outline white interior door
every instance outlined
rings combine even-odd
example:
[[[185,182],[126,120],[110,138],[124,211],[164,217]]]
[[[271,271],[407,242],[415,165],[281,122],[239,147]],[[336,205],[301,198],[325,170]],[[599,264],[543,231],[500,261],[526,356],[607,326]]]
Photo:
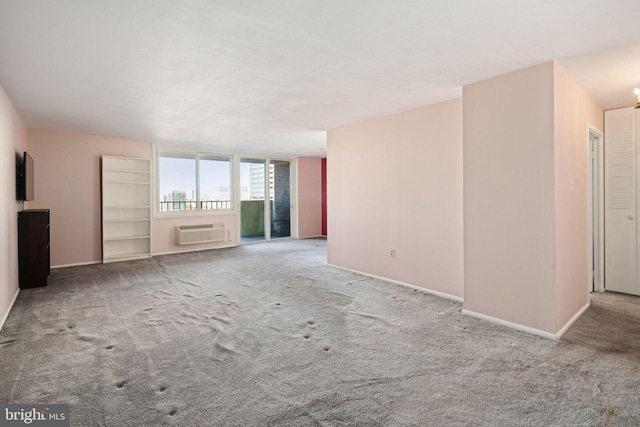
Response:
[[[605,286],[607,290],[633,294],[638,294],[637,277],[637,228],[636,224],[637,196],[637,187],[636,172],[637,168],[636,149],[637,122],[636,111],[633,107],[607,111],[605,116]]]

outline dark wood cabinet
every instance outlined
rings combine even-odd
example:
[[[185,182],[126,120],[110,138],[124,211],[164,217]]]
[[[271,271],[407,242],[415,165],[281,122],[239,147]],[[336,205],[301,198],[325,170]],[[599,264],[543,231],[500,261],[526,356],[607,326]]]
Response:
[[[21,289],[46,286],[49,273],[50,273],[50,234],[49,230],[50,224],[50,217],[48,209],[33,209],[19,212],[18,217],[18,246],[19,268],[19,285]]]

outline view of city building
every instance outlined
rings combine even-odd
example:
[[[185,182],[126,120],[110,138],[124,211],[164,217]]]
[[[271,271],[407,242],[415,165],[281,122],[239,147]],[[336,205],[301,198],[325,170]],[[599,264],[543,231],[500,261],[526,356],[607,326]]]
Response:
[[[265,188],[265,178],[264,173],[265,167],[265,163],[251,163],[249,166],[249,198],[247,199],[243,197],[242,200],[264,200]],[[269,184],[269,188],[270,200],[273,200],[274,196],[274,165],[270,163],[268,180]]]
[[[233,192],[231,186],[231,164],[230,160],[206,158],[200,159],[167,155],[158,157],[158,165],[160,169],[159,190],[159,211],[205,210],[232,209]],[[265,181],[265,161],[253,161],[240,162],[240,200],[264,200],[265,194],[265,184],[269,182],[269,200],[274,200],[274,192],[275,172],[274,165],[270,164],[268,177]],[[199,187],[200,194],[198,198],[196,187]],[[196,169],[201,176],[196,177]],[[199,177],[199,185],[195,184]]]

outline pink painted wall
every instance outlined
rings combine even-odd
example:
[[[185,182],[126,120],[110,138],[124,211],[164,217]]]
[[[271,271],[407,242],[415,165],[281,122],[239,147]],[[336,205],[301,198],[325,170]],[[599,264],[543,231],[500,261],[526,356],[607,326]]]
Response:
[[[544,64],[470,85],[463,88],[464,106],[465,287],[464,305],[465,309],[554,334],[558,333],[588,303],[587,148],[587,124],[603,129],[603,109],[558,63],[549,62]]]
[[[207,215],[191,217],[154,218],[152,221],[152,254],[160,254],[200,250],[210,249],[237,245],[237,215],[234,213],[226,215]],[[180,246],[175,244],[175,227],[183,225],[214,224],[217,223],[224,223],[227,230],[225,242],[208,243]]]
[[[101,136],[45,130],[30,130],[28,140],[29,152],[36,164],[36,196],[34,201],[26,203],[29,208],[51,208],[51,257],[52,267],[101,261],[101,228],[100,159],[102,155],[133,157],[153,159],[152,143]],[[237,245],[237,215],[233,213],[226,215],[212,215],[191,217],[152,218],[152,254],[158,254],[216,248]],[[300,219],[301,237],[321,234],[321,180],[320,158],[302,158],[299,167],[298,191],[300,195]],[[175,226],[221,222],[226,224],[228,240],[222,243],[181,246],[175,245]],[[306,229],[302,225],[307,221]]]
[[[556,257],[556,331],[562,329],[573,316],[588,303],[588,244],[587,181],[588,177],[587,158],[588,123],[603,131],[603,109],[586,90],[579,86],[560,64],[554,63],[555,82],[554,86],[555,136],[555,167]],[[571,179],[575,188],[571,191]]]
[[[152,159],[152,143],[93,135],[43,130],[30,130],[28,144],[30,153],[36,163],[36,196],[34,201],[27,203],[30,208],[51,208],[51,266],[60,266],[101,261],[101,226],[100,159],[102,155],[132,157]],[[236,244],[236,214],[220,216],[216,215],[185,218],[153,218],[152,223],[152,254],[205,249]],[[224,222],[230,230],[230,241],[222,243],[182,246],[175,245],[175,226],[208,223]]]
[[[342,127],[328,131],[327,170],[328,208],[328,263],[335,265],[407,283],[461,298],[463,291],[462,168],[462,99],[445,102],[357,124]],[[393,248],[397,256],[391,259],[388,252]]]
[[[298,162],[298,236],[301,238],[308,237],[322,236],[322,158],[318,157],[299,157]]]
[[[22,157],[22,153],[27,150],[27,139],[28,131],[23,121],[17,113],[5,90],[0,85],[0,234],[1,238],[0,243],[0,323],[8,312],[9,306],[19,288],[18,265],[17,212],[23,210],[23,203],[17,201],[16,188],[16,169],[17,159]]]
[[[29,208],[50,208],[51,265],[56,266],[101,261],[101,202],[100,159],[102,155],[137,157],[151,159],[152,147],[150,143],[94,135],[44,130],[29,130],[28,150],[35,163],[35,200],[27,203]]]
[[[556,272],[555,233],[554,128],[554,64],[550,62],[469,85],[463,88],[464,114],[464,308],[468,310],[550,333],[556,332],[555,276]]]

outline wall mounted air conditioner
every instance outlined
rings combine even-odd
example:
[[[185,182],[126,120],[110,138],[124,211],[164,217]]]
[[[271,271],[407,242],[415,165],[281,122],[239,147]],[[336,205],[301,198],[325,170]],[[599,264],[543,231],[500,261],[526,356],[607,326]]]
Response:
[[[225,238],[225,226],[222,222],[215,224],[189,225],[180,226],[176,226],[175,234],[176,233],[175,239],[177,245],[183,245],[216,242],[223,242]]]

